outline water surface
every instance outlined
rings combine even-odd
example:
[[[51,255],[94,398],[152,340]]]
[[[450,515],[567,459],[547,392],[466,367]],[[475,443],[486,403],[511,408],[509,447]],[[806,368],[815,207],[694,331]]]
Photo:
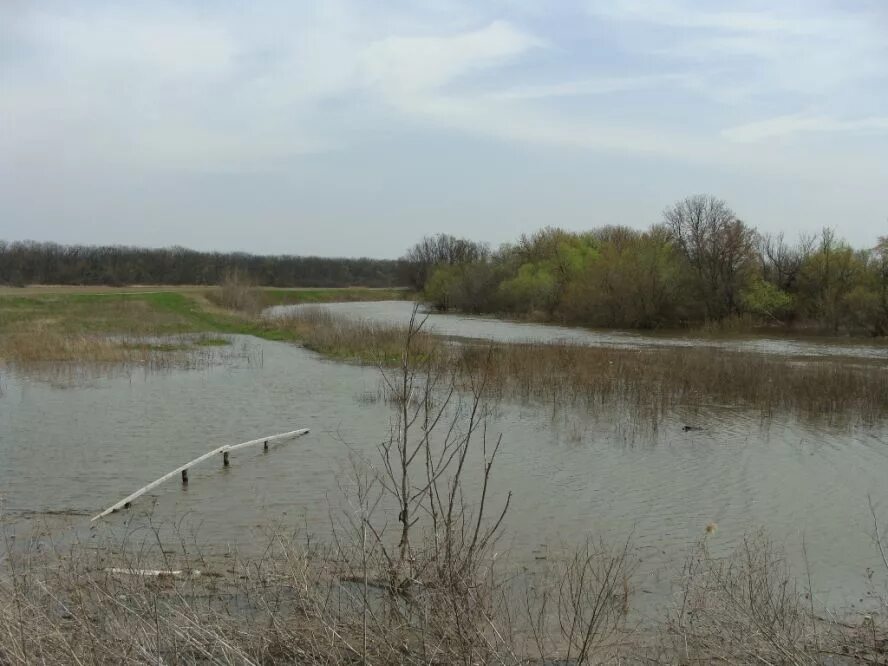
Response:
[[[67,524],[88,534],[88,517],[173,468],[217,446],[304,427],[313,429],[311,435],[271,449],[236,452],[227,470],[217,460],[193,470],[187,489],[174,480],[140,499],[131,510],[112,515],[106,523],[116,529],[134,525],[149,513],[154,522],[178,520],[212,550],[261,548],[264,528],[273,523],[300,529],[322,540],[329,535],[331,517],[346,508],[342,494],[350,489],[350,457],[373,459],[389,431],[391,411],[378,396],[379,376],[375,369],[329,361],[297,346],[242,337],[235,343],[251,345],[255,352],[207,367],[98,376],[72,383],[50,382],[40,373],[0,369],[0,495],[5,516],[18,521],[17,529],[47,513],[72,512]],[[888,450],[885,426],[826,426],[779,415],[766,421],[740,408],[678,409],[653,430],[638,429],[631,414],[615,409],[560,409],[508,403],[497,406],[489,430],[504,437],[492,488],[493,506],[514,493],[500,548],[516,561],[532,567],[557,556],[589,536],[615,541],[630,536],[642,561],[638,585],[642,594],[665,603],[686,555],[711,521],[719,525],[710,545],[723,554],[760,526],[784,544],[797,571],[803,571],[803,537],[819,598],[834,605],[859,606],[867,600],[866,568],[880,564],[872,542],[867,496],[888,518]],[[521,340],[568,333],[625,345],[642,344],[629,335],[596,333],[486,320],[432,316],[434,330],[455,335]],[[363,316],[406,315],[409,304],[351,304],[333,309]],[[763,351],[799,347],[806,356],[814,343],[763,341]],[[842,353],[881,357],[882,348],[847,347]],[[688,422],[705,424],[705,431],[686,433],[681,427]]]

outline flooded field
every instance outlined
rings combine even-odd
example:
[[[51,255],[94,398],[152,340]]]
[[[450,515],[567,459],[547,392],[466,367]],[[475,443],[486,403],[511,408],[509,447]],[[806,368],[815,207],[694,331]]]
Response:
[[[63,381],[40,372],[5,369],[0,377],[0,505],[20,536],[43,524],[60,540],[73,533],[89,539],[89,517],[175,467],[219,445],[306,427],[312,434],[268,450],[244,450],[233,454],[230,468],[215,460],[193,470],[187,488],[173,480],[107,520],[111,528],[125,531],[150,520],[166,529],[175,522],[216,553],[263,548],[265,531],[274,523],[323,541],[330,532],[331,518],[350,509],[344,499],[351,486],[351,458],[378,460],[377,447],[389,434],[392,410],[380,397],[380,372],[372,368],[326,360],[298,346],[233,335],[233,349],[250,350],[226,355],[220,362],[158,372],[137,370],[93,376],[69,373]],[[503,440],[490,497],[497,506],[513,493],[500,550],[519,565],[538,569],[590,535],[612,541],[630,538],[641,561],[637,585],[652,609],[668,597],[686,555],[711,523],[718,529],[709,539],[713,551],[727,553],[748,534],[762,528],[785,547],[796,571],[804,576],[803,542],[819,602],[856,609],[867,604],[867,570],[878,565],[867,498],[885,515],[888,511],[888,429],[882,424],[848,423],[838,427],[779,413],[768,419],[732,406],[688,407],[666,415],[655,429],[635,428],[632,414],[618,408],[562,408],[504,401],[496,405],[488,428]],[[430,319],[433,330],[443,335],[511,341],[568,339],[602,345],[694,345],[697,340],[616,334],[439,315]],[[795,356],[854,356],[885,363],[885,347],[777,340],[711,341],[707,344]],[[354,303],[326,307],[358,316],[398,322],[409,316],[409,303]]]

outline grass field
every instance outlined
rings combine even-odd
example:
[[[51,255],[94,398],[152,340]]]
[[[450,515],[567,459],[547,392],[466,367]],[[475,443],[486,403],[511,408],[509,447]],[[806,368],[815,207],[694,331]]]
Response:
[[[138,338],[201,333],[248,334],[275,340],[299,340],[299,331],[270,324],[255,316],[222,308],[212,302],[214,287],[183,287],[165,288],[146,286],[121,288],[62,287],[40,286],[21,289],[0,289],[0,359],[15,362],[36,361],[77,360],[78,355],[84,360],[99,358],[126,360],[139,346]],[[331,289],[258,289],[263,305],[369,300],[386,300],[405,297],[405,291],[358,288]],[[116,342],[109,342],[108,336],[120,336]]]

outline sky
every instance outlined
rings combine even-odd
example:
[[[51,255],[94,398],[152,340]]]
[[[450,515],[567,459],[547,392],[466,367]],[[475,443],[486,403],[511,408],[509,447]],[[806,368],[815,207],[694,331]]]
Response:
[[[721,3],[699,0],[575,0],[275,1],[138,1],[0,0],[0,239],[184,247],[212,250],[395,258],[423,235],[444,232],[498,245],[548,225],[575,230],[618,224],[643,229],[661,220],[663,208],[688,195],[705,192],[725,199],[741,219],[765,232],[784,232],[789,240],[831,226],[856,247],[869,247],[888,232],[888,0],[781,0]]]

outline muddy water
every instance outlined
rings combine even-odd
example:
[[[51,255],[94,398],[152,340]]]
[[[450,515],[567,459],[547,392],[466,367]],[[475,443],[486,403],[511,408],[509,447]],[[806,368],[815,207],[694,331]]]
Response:
[[[188,489],[173,481],[137,501],[132,510],[112,515],[107,523],[116,530],[144,523],[146,514],[158,525],[177,520],[212,550],[260,548],[269,523],[295,528],[323,540],[348,491],[350,456],[372,456],[390,428],[390,409],[376,397],[380,381],[376,370],[328,361],[296,346],[244,338],[256,353],[204,368],[100,377],[69,383],[50,382],[43,376],[0,370],[0,495],[4,512],[23,534],[27,525],[56,512],[74,512],[64,523],[87,535],[88,517],[178,465],[216,446],[302,427],[312,428],[311,435],[271,449],[236,452],[228,469],[216,460],[192,471]],[[665,602],[687,552],[711,521],[719,526],[709,542],[717,553],[725,553],[760,526],[785,545],[796,570],[802,572],[801,544],[804,537],[816,591],[822,601],[848,607],[866,605],[866,568],[878,569],[878,556],[871,542],[867,495],[888,519],[888,433],[884,427],[825,427],[778,415],[767,422],[736,408],[671,414],[655,432],[633,430],[631,415],[608,410],[592,413],[502,403],[491,420],[490,431],[504,437],[494,481],[492,503],[502,502],[510,489],[514,495],[501,548],[520,563],[538,567],[588,536],[615,540],[630,536],[642,561],[638,588],[651,604]],[[706,424],[704,431],[687,433],[681,427],[689,422]],[[477,320],[469,320],[467,337],[479,337]],[[882,349],[848,348],[876,356]],[[350,306],[367,313],[365,304]]]

